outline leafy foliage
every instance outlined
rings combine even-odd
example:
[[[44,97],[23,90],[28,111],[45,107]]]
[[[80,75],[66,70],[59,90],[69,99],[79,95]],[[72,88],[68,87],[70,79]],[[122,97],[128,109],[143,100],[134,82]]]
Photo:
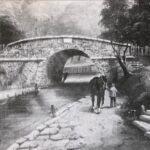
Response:
[[[129,43],[129,38],[130,32],[129,32],[127,24],[129,23],[128,14],[128,9],[127,0],[105,0],[104,5],[105,3],[105,7],[102,11],[102,17],[101,21],[104,26],[107,29],[100,35],[104,38],[108,39],[112,41],[123,42],[125,42]],[[128,43],[127,45],[125,49],[124,49],[121,47],[114,47],[112,43],[112,47],[114,51],[114,53],[123,71],[124,75],[124,77],[128,78],[131,74],[129,72],[126,66],[125,60],[126,58],[126,52],[128,47]],[[122,55],[122,51],[123,53],[123,58]]]
[[[105,0],[105,7],[102,11],[102,17],[101,22],[104,26],[107,29],[100,35],[104,38],[112,40],[113,38],[113,41],[124,42],[128,42],[139,45],[140,46],[150,45],[150,4],[149,0],[143,0],[145,1],[139,0],[135,0],[135,1],[134,5],[130,8],[128,5],[127,0],[120,0],[122,1],[116,0]]]
[[[127,14],[127,5],[126,0],[105,0],[104,4],[105,6],[105,7],[102,11],[101,15],[102,15],[101,23],[103,24],[106,29],[101,35],[104,38],[111,40],[120,42],[125,41],[127,40],[126,35],[127,33],[125,25],[128,21]]]
[[[128,15],[129,21],[128,27],[127,27],[130,33],[130,40],[131,42],[140,46],[142,46],[149,45],[150,47],[150,4],[147,0],[143,2],[143,1],[138,0],[133,6],[132,8],[128,10],[129,12],[129,17]]]

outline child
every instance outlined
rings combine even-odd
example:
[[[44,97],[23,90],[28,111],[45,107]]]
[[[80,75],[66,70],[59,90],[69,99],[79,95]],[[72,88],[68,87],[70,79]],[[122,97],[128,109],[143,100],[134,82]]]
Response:
[[[110,99],[111,103],[110,101],[110,107],[116,107],[116,100],[117,92],[118,92],[116,88],[114,83],[113,83],[110,89]]]

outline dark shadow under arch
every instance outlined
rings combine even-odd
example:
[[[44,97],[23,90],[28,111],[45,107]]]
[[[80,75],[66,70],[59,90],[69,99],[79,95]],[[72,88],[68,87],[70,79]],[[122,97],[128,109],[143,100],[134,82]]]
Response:
[[[90,57],[85,53],[79,50],[73,49],[66,49],[68,50],[63,50],[56,53],[51,56],[48,61],[47,67],[47,71],[48,77],[51,81],[53,83],[60,83],[62,78],[63,72],[64,67],[67,61],[70,57],[77,56],[79,55],[80,56],[86,57],[90,59]]]

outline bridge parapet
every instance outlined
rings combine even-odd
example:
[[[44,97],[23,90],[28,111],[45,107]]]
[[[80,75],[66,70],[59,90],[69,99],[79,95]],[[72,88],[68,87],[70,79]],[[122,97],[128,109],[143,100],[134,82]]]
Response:
[[[40,37],[25,39],[8,44],[5,50],[4,57],[9,57],[13,58],[13,57],[17,58],[24,57],[48,57],[52,55],[57,52],[65,50],[79,50],[83,52],[89,57],[112,57],[114,56],[114,52],[112,48],[111,43],[110,41],[96,38],[92,38],[81,36],[47,36],[45,37]],[[126,44],[119,43],[113,42],[113,45],[116,46],[120,46],[124,48],[126,48]],[[129,51],[128,50],[127,55],[130,55]],[[130,45],[129,48],[130,50]]]
[[[32,41],[46,40],[55,39],[72,39],[85,40],[96,41],[106,43],[111,44],[111,41],[109,40],[102,39],[98,38],[94,38],[83,36],[68,35],[63,35],[59,36],[48,36],[34,37],[20,40],[13,42],[7,45],[7,47],[9,47],[20,44],[20,43],[24,43]],[[112,42],[113,46],[114,45],[126,46],[126,44],[122,43]]]

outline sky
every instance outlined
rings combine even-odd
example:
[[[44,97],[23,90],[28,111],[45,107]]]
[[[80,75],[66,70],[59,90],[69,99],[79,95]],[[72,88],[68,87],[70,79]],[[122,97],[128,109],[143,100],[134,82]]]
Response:
[[[50,29],[54,31],[50,34],[57,34],[55,35],[62,34],[82,34],[87,36],[91,36],[95,37],[99,35],[103,28],[100,26],[98,24],[100,17],[100,12],[103,7],[102,2],[103,4],[103,0],[0,0],[0,15],[5,14],[9,14],[7,15],[11,16],[16,19],[18,23],[22,24],[22,28],[27,32],[32,29],[32,25],[28,25],[32,22],[28,19],[34,18],[32,20],[36,19],[41,22],[43,22],[49,18],[54,26]]]

